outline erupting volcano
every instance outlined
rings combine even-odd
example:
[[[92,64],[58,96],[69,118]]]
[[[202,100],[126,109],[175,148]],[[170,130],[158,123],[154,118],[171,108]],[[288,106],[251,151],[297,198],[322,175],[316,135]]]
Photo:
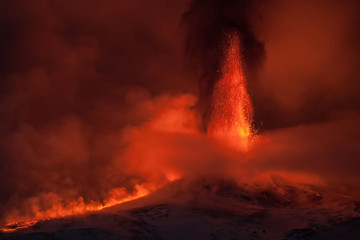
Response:
[[[7,36],[0,40],[0,79],[0,138],[0,240],[35,239],[57,240],[72,239],[179,239],[288,239],[360,239],[360,115],[357,58],[349,49],[356,38],[350,34],[358,15],[355,4],[315,3],[311,1],[268,1],[239,0],[143,1],[106,1],[100,5],[95,1],[14,1],[4,2],[4,13],[0,15],[0,32]]]
[[[227,35],[227,41],[224,45],[224,54],[225,58],[222,64],[221,77],[216,84],[213,95],[213,109],[208,131],[209,135],[228,144],[236,149],[244,151],[248,149],[249,142],[253,132],[251,123],[252,119],[252,110],[251,101],[246,89],[246,82],[242,67],[239,35],[235,32]],[[51,203],[49,208],[43,209],[36,205],[34,205],[31,211],[32,217],[15,216],[11,216],[11,222],[4,227],[0,229],[5,232],[10,232],[19,229],[29,227],[35,224],[39,221],[68,216],[82,214],[89,212],[96,211],[139,198],[146,195],[160,187],[163,183],[159,186],[150,182],[142,185],[136,185],[134,193],[127,193],[125,188],[118,188],[112,189],[109,193],[109,197],[101,202],[95,202],[85,203],[82,197],[72,202],[67,202],[60,199]],[[167,169],[162,172],[166,175],[167,179],[171,181],[180,177],[177,173],[175,178],[174,173]],[[170,113],[169,118],[176,118],[180,118],[174,113]]]

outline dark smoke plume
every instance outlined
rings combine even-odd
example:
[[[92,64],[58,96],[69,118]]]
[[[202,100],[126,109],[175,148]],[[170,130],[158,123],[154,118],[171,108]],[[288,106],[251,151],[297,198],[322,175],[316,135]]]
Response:
[[[202,121],[201,126],[205,131],[207,127],[207,121],[211,113],[211,99],[214,85],[219,79],[221,73],[219,72],[220,66],[223,57],[223,48],[226,35],[232,32],[237,32],[240,36],[242,53],[244,61],[244,68],[247,78],[251,81],[256,77],[256,73],[261,65],[265,55],[264,44],[258,40],[254,32],[253,20],[257,18],[259,13],[255,11],[260,6],[260,1],[212,0],[194,0],[190,6],[190,8],[183,16],[183,23],[187,29],[186,50],[190,60],[190,65],[200,72],[200,89],[198,106]]]

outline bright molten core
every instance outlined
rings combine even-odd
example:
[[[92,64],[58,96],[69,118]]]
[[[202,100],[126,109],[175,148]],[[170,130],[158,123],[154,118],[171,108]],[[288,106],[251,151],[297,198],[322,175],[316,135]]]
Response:
[[[225,57],[221,69],[221,79],[215,84],[213,95],[213,110],[208,129],[208,133],[229,143],[244,150],[248,148],[250,138],[252,134],[252,119],[253,111],[250,98],[246,89],[246,80],[243,71],[239,36],[235,33],[229,34],[224,52]]]

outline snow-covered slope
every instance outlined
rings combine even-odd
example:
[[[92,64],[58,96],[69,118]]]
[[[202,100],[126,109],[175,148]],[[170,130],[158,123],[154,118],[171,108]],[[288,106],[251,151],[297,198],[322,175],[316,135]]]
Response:
[[[88,214],[39,222],[30,228],[11,233],[0,235],[0,239],[169,239],[173,240],[182,239],[339,239],[360,239],[360,220],[359,207],[356,202],[339,200],[338,207],[326,205],[320,190],[298,188],[289,186],[281,186],[281,190],[259,188],[251,191],[231,181],[217,178],[202,178],[188,181],[181,180],[168,184],[158,191],[144,198]]]

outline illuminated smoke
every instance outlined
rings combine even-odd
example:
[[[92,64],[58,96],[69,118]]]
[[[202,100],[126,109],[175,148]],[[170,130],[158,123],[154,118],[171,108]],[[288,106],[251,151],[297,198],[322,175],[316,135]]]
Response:
[[[136,176],[140,180],[135,180],[131,189],[121,186],[113,186],[116,184],[109,182],[106,186],[109,190],[104,190],[104,197],[100,200],[86,199],[79,193],[75,192],[74,186],[66,188],[67,191],[74,191],[75,193],[69,196],[51,190],[37,194],[27,199],[23,199],[17,207],[8,209],[4,217],[5,226],[0,231],[13,231],[20,228],[26,228],[42,220],[86,213],[99,210],[142,197],[158,189],[168,182],[182,177],[183,170],[173,163],[180,162],[184,148],[179,145],[185,135],[192,137],[197,133],[194,113],[191,109],[196,102],[196,98],[190,94],[186,94],[174,97],[163,95],[151,98],[145,94],[143,90],[136,89],[127,93],[129,100],[137,102],[134,106],[136,111],[150,111],[152,116],[138,127],[129,125],[123,129],[121,133],[111,141],[125,142],[126,146],[118,153],[114,154],[111,167],[117,175]],[[62,139],[55,142],[57,147],[64,146],[71,147]],[[108,169],[104,174],[111,174],[112,170]]]

